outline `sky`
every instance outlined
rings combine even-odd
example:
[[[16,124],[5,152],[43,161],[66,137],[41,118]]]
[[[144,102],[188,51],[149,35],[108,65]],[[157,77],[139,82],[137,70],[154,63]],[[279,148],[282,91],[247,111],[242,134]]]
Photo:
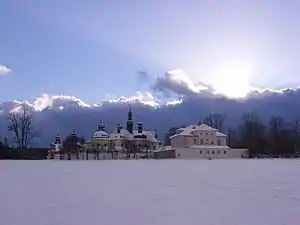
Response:
[[[89,103],[97,103],[122,96],[133,96],[136,92],[151,91],[160,78],[179,71],[173,78],[180,82],[183,77],[194,83],[201,82],[212,86],[215,90],[233,97],[240,97],[253,88],[279,88],[300,86],[300,65],[298,61],[300,57],[300,26],[300,1],[234,1],[154,0],[150,1],[80,0],[0,0],[0,101],[9,100],[32,100],[43,94],[75,96]]]

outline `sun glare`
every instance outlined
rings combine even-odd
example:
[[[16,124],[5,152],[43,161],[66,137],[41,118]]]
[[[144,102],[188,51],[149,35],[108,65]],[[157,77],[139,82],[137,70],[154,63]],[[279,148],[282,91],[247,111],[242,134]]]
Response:
[[[231,62],[229,63],[225,63],[218,74],[215,89],[219,92],[233,98],[237,98],[246,96],[246,94],[250,91],[250,87],[249,82],[252,72],[251,71],[251,67],[245,63],[241,62]]]

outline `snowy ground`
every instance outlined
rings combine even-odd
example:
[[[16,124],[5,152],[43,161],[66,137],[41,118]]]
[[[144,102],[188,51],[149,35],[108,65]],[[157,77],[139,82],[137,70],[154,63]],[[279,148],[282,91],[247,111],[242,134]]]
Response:
[[[0,225],[120,225],[235,225],[300,225],[300,160],[166,160],[150,160],[110,161],[0,161]]]

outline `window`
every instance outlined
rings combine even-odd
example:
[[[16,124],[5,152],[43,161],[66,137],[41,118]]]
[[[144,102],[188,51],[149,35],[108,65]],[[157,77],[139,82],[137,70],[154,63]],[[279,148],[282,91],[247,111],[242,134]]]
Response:
[[[203,139],[201,139],[200,142],[201,145],[203,145]]]
[[[209,151],[206,151],[207,156],[209,153]]]
[[[206,144],[209,144],[209,139],[206,139]]]
[[[218,145],[221,145],[221,140],[218,140]]]
[[[208,133],[205,134],[208,135]]]
[[[122,142],[121,147],[123,147],[123,143]]]
[[[203,135],[201,131],[200,135]]]
[[[224,155],[226,155],[226,150],[224,150]]]
[[[213,135],[213,132],[211,132],[211,135]]]
[[[194,145],[198,144],[197,143],[197,139],[195,137],[194,141]]]
[[[214,145],[214,141],[211,141],[211,145]]]
[[[108,144],[104,144],[104,147],[108,146],[106,145]]]
[[[202,155],[202,150],[200,150],[200,155]]]
[[[221,154],[220,153],[220,151],[217,151],[217,155]]]

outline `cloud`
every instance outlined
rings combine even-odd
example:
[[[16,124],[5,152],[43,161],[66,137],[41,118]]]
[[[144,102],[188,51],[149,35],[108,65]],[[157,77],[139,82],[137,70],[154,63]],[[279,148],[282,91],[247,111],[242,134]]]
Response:
[[[6,66],[2,65],[0,65],[0,75],[5,75],[9,73],[10,71],[11,73],[11,69]]]
[[[152,87],[152,91],[163,93],[167,96],[169,96],[173,94],[178,95],[184,96],[193,94],[198,94],[204,92],[212,92],[214,91],[212,87],[208,85],[201,82],[196,82],[198,83],[193,82],[189,76],[181,69],[175,69],[177,70],[172,70],[165,73],[164,77],[159,77],[157,78],[155,83]]]
[[[80,108],[88,108],[92,107],[92,106],[84,102],[80,99],[76,97],[72,96],[60,95],[53,95],[53,96],[46,94],[44,94],[40,97],[39,97],[34,101],[33,106],[34,107],[36,111],[41,111],[48,108],[57,109],[61,109]]]
[[[149,75],[147,71],[142,70],[138,70],[138,81],[143,82],[145,82],[149,80]]]
[[[136,95],[129,97],[121,96],[114,100],[111,100],[108,102],[113,103],[138,103],[149,106],[154,107],[158,107],[159,105],[156,101],[155,97],[149,92],[136,92]]]
[[[62,137],[69,134],[74,128],[78,134],[89,140],[97,128],[97,125],[102,119],[105,124],[108,131],[115,129],[116,123],[122,123],[125,127],[128,109],[128,104],[131,103],[133,110],[133,118],[136,126],[136,121],[143,121],[145,129],[157,129],[162,140],[164,135],[170,127],[185,124],[195,123],[204,118],[210,111],[221,113],[226,115],[226,125],[230,125],[238,123],[243,112],[255,111],[262,116],[265,122],[271,116],[279,115],[290,121],[299,117],[300,106],[298,103],[300,100],[300,90],[285,89],[281,91],[272,91],[256,92],[256,96],[246,98],[242,101],[220,97],[213,98],[202,96],[201,101],[197,98],[178,98],[172,101],[161,103],[159,99],[150,92],[137,92],[133,97],[120,97],[116,99],[96,104],[87,104],[82,100],[74,96],[52,95],[45,94],[37,98],[33,102],[25,101],[7,101],[0,103],[0,112],[7,112],[16,111],[23,106],[29,107],[34,111],[35,125],[38,131],[42,131],[39,138],[40,145],[45,146],[52,142],[56,134],[60,133]],[[7,125],[5,113],[0,113],[0,134],[7,135]]]

